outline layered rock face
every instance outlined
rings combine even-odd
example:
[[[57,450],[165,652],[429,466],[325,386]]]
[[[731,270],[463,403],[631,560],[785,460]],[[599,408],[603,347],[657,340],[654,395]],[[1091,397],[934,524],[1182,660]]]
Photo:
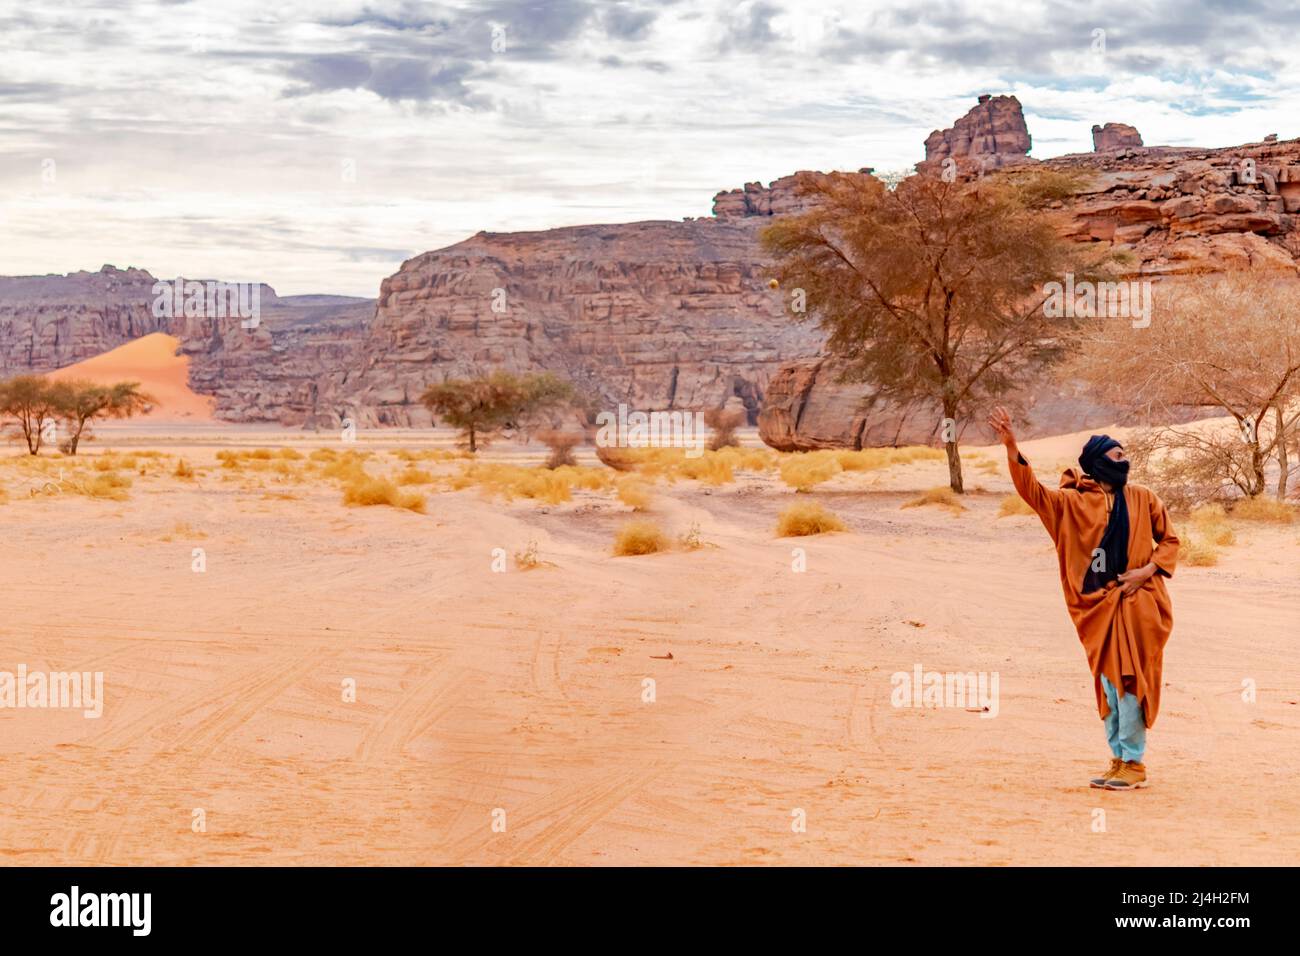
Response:
[[[934,130],[925,141],[925,160],[916,167],[923,172],[932,172],[941,167],[945,159],[952,158],[962,170],[976,169],[985,171],[1029,161],[1027,155],[1032,145],[1020,102],[1015,96],[998,96],[980,95],[978,104],[947,130]]]
[[[169,331],[167,321],[154,318],[151,308],[154,277],[140,269],[121,270],[107,266],[95,273],[82,271],[64,276],[0,277],[0,378],[30,372],[45,372],[86,359],[139,337],[159,331]]]
[[[373,300],[328,296],[279,297],[269,286],[260,286],[260,325],[255,329],[243,329],[239,319],[155,315],[155,277],[145,270],[105,266],[97,273],[80,272],[62,276],[0,277],[0,378],[26,373],[43,373],[87,359],[152,332],[165,332],[181,339],[180,351],[190,357],[190,385],[197,392],[218,397],[217,415],[229,421],[275,421],[298,425],[317,412],[323,393],[329,394],[335,382],[342,381],[360,349],[373,308]]]
[[[872,398],[870,386],[842,382],[843,366],[832,358],[785,364],[771,379],[765,404],[758,421],[760,435],[765,443],[781,451],[807,451],[829,448],[859,449],[869,447],[938,444],[943,416],[939,404],[922,402],[906,405]],[[1079,383],[1051,383],[1024,390],[1025,411],[1017,417],[1017,435],[1029,439],[1105,426],[1113,423],[1136,424],[1121,408],[1094,400]],[[963,442],[992,443],[997,438],[981,420],[958,422],[958,439]],[[1199,417],[1197,413],[1187,413],[1174,423]]]
[[[773,180],[766,188],[760,182],[746,183],[743,188],[721,191],[714,196],[712,208],[714,217],[727,219],[757,216],[771,216],[790,215],[805,211],[811,206],[810,199],[798,193],[798,181],[801,176],[818,175],[807,172],[801,172]],[[870,173],[870,167],[856,171]]]
[[[737,397],[755,419],[769,378],[783,361],[815,355],[822,339],[813,329],[793,323],[783,312],[781,294],[768,288],[757,238],[765,213],[716,219],[574,227],[531,233],[479,234],[462,243],[412,259],[384,282],[358,373],[347,384],[346,393],[361,424],[418,425],[429,422],[428,412],[417,402],[421,391],[433,381],[499,368],[516,371],[547,370],[561,374],[611,408],[623,401],[636,409],[707,408]]]
[[[1083,189],[1049,211],[1064,236],[1083,243],[1103,243],[1132,253],[1132,278],[1174,282],[1189,276],[1247,269],[1283,276],[1300,276],[1300,140],[1268,141],[1220,149],[1121,146],[1098,153],[1075,154],[1044,161],[1044,168],[1083,173]],[[841,383],[834,362],[819,360],[787,364],[772,378],[766,407],[759,420],[760,437],[775,448],[793,450],[933,441],[940,417],[937,408],[907,408],[864,402],[870,391],[865,385]],[[1119,412],[1068,386],[1026,390],[1030,400],[1026,435],[1033,436],[1083,429],[1113,423]],[[973,423],[968,437],[991,441],[981,423]],[[979,168],[960,164],[962,177],[979,176]],[[1055,391],[1050,398],[1031,399]]]
[[[1133,126],[1121,123],[1107,123],[1103,126],[1093,125],[1092,132],[1094,151],[1104,151],[1125,148],[1139,148],[1143,146],[1141,135]]]
[[[1133,252],[1136,276],[1164,277],[1250,268],[1296,274],[1300,242],[1300,140],[1213,149],[1156,147],[1113,153],[1068,155],[1045,162],[1046,167],[1083,172],[1088,180],[1077,196],[1056,206],[1062,218],[1062,234],[1081,242],[1106,242]]]

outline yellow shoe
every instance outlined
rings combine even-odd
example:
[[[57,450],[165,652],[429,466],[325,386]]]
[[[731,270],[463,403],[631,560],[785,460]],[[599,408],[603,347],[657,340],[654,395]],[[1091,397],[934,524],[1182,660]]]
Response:
[[[1104,784],[1104,788],[1110,790],[1130,790],[1143,788],[1148,786],[1144,764],[1134,761],[1124,762],[1123,767]]]
[[[1090,780],[1090,787],[1097,788],[1104,788],[1106,783],[1117,774],[1124,765],[1124,761],[1118,757],[1113,757],[1107,771],[1101,777],[1095,777]]]

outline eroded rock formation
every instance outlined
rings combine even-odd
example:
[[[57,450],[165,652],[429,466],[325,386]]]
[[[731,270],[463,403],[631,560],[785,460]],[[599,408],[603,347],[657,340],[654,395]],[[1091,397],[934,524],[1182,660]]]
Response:
[[[923,172],[932,172],[942,167],[944,160],[952,158],[962,170],[974,169],[986,171],[1029,161],[1027,155],[1032,145],[1020,103],[1014,95],[992,96],[980,95],[978,104],[946,130],[934,130],[925,141],[925,160],[916,167]]]
[[[1094,151],[1104,151],[1125,148],[1139,148],[1144,145],[1140,134],[1136,128],[1130,125],[1121,123],[1107,123],[1103,126],[1096,125],[1092,126],[1092,135]]]

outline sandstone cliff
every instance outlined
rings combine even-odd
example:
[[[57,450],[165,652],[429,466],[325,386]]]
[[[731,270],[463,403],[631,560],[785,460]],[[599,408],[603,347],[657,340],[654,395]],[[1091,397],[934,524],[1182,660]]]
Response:
[[[83,361],[150,333],[165,332],[181,339],[180,351],[190,357],[190,385],[195,391],[218,398],[218,416],[230,421],[275,421],[298,425],[317,412],[324,393],[327,397],[354,361],[373,310],[373,300],[331,296],[280,297],[267,285],[260,288],[261,321],[257,329],[244,329],[237,318],[176,318],[154,315],[154,276],[142,269],[105,266],[99,271],[46,276],[0,277],[0,378],[29,372],[42,373]]]
[[[768,379],[782,362],[816,354],[822,340],[815,330],[791,323],[782,311],[780,294],[768,288],[757,239],[762,217],[733,216],[720,219],[573,227],[533,233],[479,234],[459,244],[414,258],[384,282],[356,375],[346,387],[362,423],[407,425],[429,421],[417,398],[429,382],[491,368],[552,370],[611,405],[622,401],[640,409],[711,408],[735,396],[756,418]]]

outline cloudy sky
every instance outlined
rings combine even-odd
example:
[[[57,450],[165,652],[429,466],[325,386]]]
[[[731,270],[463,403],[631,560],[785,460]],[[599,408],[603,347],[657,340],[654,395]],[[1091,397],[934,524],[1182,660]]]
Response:
[[[1038,158],[1091,149],[1091,124],[1117,120],[1137,126],[1148,144],[1232,145],[1271,134],[1300,137],[1300,4],[1246,0],[1047,2],[1013,0],[818,3],[813,0],[479,0],[447,3],[224,0],[218,2],[0,2],[0,274],[39,274],[135,264],[156,274],[267,280],[282,294],[329,292],[371,296],[405,258],[477,232],[708,215],[715,191],[804,169],[904,168],[923,158],[924,136],[963,114],[983,91],[1020,97]]]

